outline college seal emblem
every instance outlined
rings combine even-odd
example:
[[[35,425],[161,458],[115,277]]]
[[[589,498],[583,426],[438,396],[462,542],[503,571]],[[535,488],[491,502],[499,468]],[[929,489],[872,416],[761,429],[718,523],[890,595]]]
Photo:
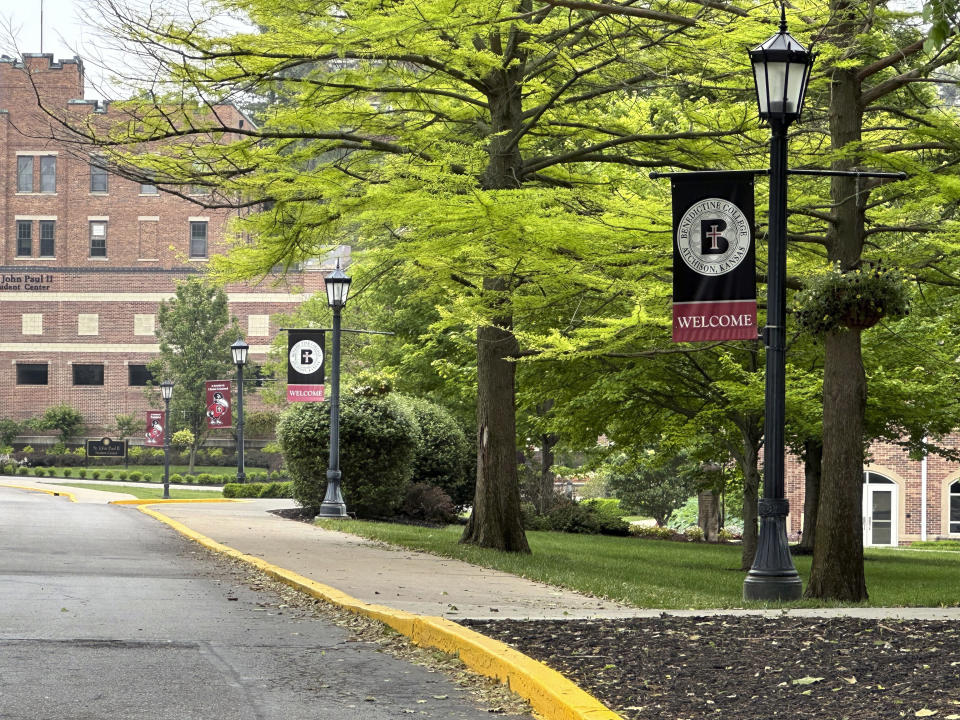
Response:
[[[737,205],[730,201],[718,198],[707,198],[697,202],[689,207],[677,224],[676,241],[679,254],[685,264],[696,273],[707,276],[723,275],[735,269],[747,256],[751,240],[750,225],[747,218]]]

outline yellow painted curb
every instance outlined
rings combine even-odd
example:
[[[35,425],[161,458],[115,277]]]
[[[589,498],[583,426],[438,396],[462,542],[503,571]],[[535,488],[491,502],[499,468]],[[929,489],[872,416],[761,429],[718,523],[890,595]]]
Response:
[[[109,504],[126,505],[143,505],[158,504],[181,503],[218,503],[245,502],[241,500],[226,498],[183,499],[177,499],[169,498],[167,499],[140,499],[118,500],[110,501]]]
[[[624,720],[558,672],[502,643],[444,618],[419,615],[361,601],[340,591],[217,542],[192,530],[176,520],[148,508],[149,501],[138,503],[138,509],[164,523],[207,548],[250,564],[276,579],[326,602],[379,621],[408,637],[418,645],[435,648],[457,656],[473,671],[499,680],[530,703],[535,713],[548,720]]]
[[[45,493],[56,496],[62,496],[67,498],[71,502],[77,502],[76,497],[70,492],[45,489],[27,486],[14,485],[5,483],[0,483],[0,486],[11,488]]]

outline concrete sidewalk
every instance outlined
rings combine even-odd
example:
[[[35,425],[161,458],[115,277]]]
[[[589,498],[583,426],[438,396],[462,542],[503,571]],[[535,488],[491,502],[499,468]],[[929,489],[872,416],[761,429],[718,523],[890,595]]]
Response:
[[[759,609],[677,610],[639,609],[459,561],[403,549],[279,517],[269,511],[297,507],[293,501],[277,499],[214,503],[168,502],[154,507],[158,512],[219,543],[338,590],[365,603],[384,605],[406,612],[452,619],[567,619],[582,618],[738,615],[763,615],[771,617],[837,617],[943,619],[960,619],[960,608],[889,608],[861,607],[763,610]],[[0,476],[0,484],[72,494],[78,502],[106,503],[134,497],[123,493],[111,493],[62,486],[32,478]]]
[[[469,618],[520,618],[623,617],[636,615],[636,609],[524,579],[517,576],[419,552],[397,548],[273,515],[268,510],[297,507],[291,500],[256,500],[242,503],[208,504],[164,504],[155,510],[220,543],[335,588],[359,600],[419,614],[444,617],[454,620]]]

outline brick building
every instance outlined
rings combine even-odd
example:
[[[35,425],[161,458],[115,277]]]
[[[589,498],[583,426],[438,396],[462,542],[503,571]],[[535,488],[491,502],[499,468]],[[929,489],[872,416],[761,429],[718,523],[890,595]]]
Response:
[[[98,101],[84,100],[83,62],[78,58],[56,62],[51,54],[25,55],[22,62],[0,57],[0,355],[0,416],[23,420],[40,414],[49,406],[66,403],[78,409],[90,426],[110,426],[117,414],[145,412],[146,365],[159,352],[154,332],[158,302],[172,298],[177,281],[203,271],[210,257],[224,251],[224,233],[232,211],[209,210],[157,188],[118,177],[97,166],[97,157],[74,143],[54,139],[56,124],[40,110],[33,86],[48,106],[75,115],[100,113],[109,120],[109,111]],[[290,311],[323,286],[319,266],[286,278],[280,286],[267,282],[259,286],[233,285],[226,287],[232,315],[237,317],[251,347],[251,361],[261,360],[277,330],[273,315]],[[227,105],[217,110],[249,123],[236,108]]]
[[[875,443],[869,448],[864,471],[863,498],[864,544],[868,546],[895,546],[917,541],[951,537],[960,539],[960,464],[933,454],[922,460],[912,460],[906,451],[894,445]],[[788,532],[795,535],[802,530],[803,520],[804,482],[803,465],[794,459],[788,459],[785,476],[786,493],[791,509],[788,519]],[[960,433],[944,439],[943,444],[954,451],[960,450]]]

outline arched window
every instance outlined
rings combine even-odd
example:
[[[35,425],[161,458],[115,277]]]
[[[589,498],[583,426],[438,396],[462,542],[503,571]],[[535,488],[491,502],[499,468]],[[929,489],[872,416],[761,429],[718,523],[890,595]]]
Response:
[[[960,534],[960,479],[950,485],[949,512],[949,533],[954,534]]]

